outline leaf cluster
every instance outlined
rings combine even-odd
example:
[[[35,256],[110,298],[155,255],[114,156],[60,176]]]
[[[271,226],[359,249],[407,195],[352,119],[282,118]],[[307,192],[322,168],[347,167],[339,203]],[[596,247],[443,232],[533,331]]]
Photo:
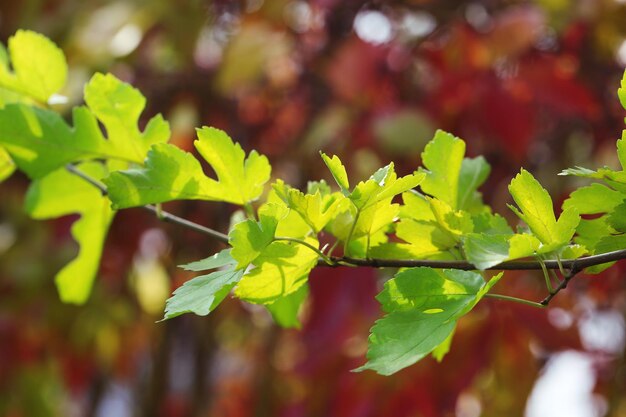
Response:
[[[560,216],[555,214],[552,198],[531,173],[523,169],[508,185],[514,204],[509,206],[521,221],[515,228],[483,202],[479,188],[489,177],[490,167],[484,157],[466,158],[464,140],[438,130],[421,155],[422,165],[403,177],[396,172],[393,162],[377,170],[369,178],[352,186],[341,158],[320,153],[337,187],[323,181],[311,182],[301,191],[272,176],[269,159],[253,150],[247,153],[223,131],[209,127],[198,128],[194,145],[201,159],[214,171],[214,176],[205,174],[199,159],[169,143],[169,124],[160,116],[153,117],[143,131],[137,125],[147,101],[139,91],[109,74],[95,74],[84,88],[85,104],[73,108],[71,125],[52,109],[67,79],[67,66],[63,54],[51,41],[33,32],[19,31],[9,42],[8,52],[0,48],[0,176],[6,179],[17,168],[33,180],[26,197],[26,211],[36,219],[53,218],[73,213],[81,215],[72,227],[72,234],[80,246],[78,256],[57,274],[56,281],[62,301],[81,304],[87,300],[97,271],[108,228],[118,210],[177,200],[199,200],[236,204],[242,213],[229,229],[225,250],[181,267],[202,273],[175,290],[166,305],[164,320],[188,313],[208,315],[231,293],[243,301],[264,306],[280,326],[300,327],[298,313],[307,297],[309,273],[317,266],[348,266],[385,260],[469,261],[475,270],[407,268],[398,271],[377,297],[385,314],[373,327],[365,366],[387,376],[431,354],[440,360],[449,349],[457,322],[490,292],[503,273],[492,276],[484,271],[516,258],[569,259],[626,248],[626,132],[616,144],[622,170],[574,168],[563,173],[591,178],[598,182],[575,191],[564,203]],[[546,282],[551,295],[555,292],[546,271]],[[626,96],[623,83],[618,94],[623,103]],[[590,220],[580,215],[601,215]]]

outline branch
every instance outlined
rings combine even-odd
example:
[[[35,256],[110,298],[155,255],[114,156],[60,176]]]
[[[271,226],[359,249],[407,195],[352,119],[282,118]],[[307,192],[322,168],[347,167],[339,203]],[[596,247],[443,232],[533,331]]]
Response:
[[[537,304],[547,306],[557,293],[566,288],[572,278],[585,268],[619,260],[626,259],[626,249],[615,251],[568,260],[514,261],[507,261],[491,267],[487,270],[554,270],[567,271],[558,286],[550,291],[549,295]],[[391,259],[364,259],[345,257],[327,256],[312,246],[298,239],[282,237],[277,237],[276,240],[288,240],[303,244],[316,251],[321,256],[316,266],[333,267],[345,266],[354,267],[372,267],[376,268],[391,267],[427,267],[439,269],[474,270],[478,269],[468,261],[458,261]],[[222,233],[162,210],[158,206],[146,205],[141,207],[153,213],[162,221],[173,223],[204,234],[224,243],[228,243],[228,236]],[[99,189],[103,196],[109,195],[106,186],[99,181],[82,172],[73,164],[69,164],[65,166],[69,172],[78,176]],[[505,298],[505,295],[498,298]]]
[[[578,272],[585,268],[619,260],[626,259],[626,249],[625,249],[573,259],[566,260],[524,261],[507,261],[491,267],[486,270],[542,270],[541,262],[548,269],[558,270],[562,267],[570,271],[574,271]],[[328,266],[333,267],[348,264],[352,266],[357,266],[381,268],[386,267],[429,267],[439,269],[478,270],[471,262],[463,261],[419,260],[387,259],[365,259],[346,257],[331,257],[332,263],[330,265],[324,262],[320,262],[317,266]]]
[[[167,212],[157,208],[156,206],[150,205],[145,205],[140,207],[155,214],[157,218],[165,222],[176,224],[206,235],[227,244],[229,239],[227,235],[217,231]],[[108,191],[106,186],[99,181],[81,171],[73,164],[67,164],[65,168],[69,172],[81,178],[95,187],[101,192],[103,196],[108,196]]]

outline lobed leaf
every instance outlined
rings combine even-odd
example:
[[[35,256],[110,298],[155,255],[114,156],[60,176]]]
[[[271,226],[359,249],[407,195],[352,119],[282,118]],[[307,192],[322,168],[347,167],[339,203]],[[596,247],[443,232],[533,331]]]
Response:
[[[65,85],[68,71],[67,64],[64,54],[55,44],[43,35],[27,30],[18,30],[15,35],[9,38],[8,45],[9,56],[13,72],[10,71],[6,54],[0,61],[0,87],[29,96],[41,103],[47,103],[54,94],[59,92]]]
[[[18,168],[32,178],[39,178],[69,163],[89,159],[112,159],[142,164],[151,143],[166,142],[169,137],[169,125],[159,116],[153,118],[141,133],[137,126],[139,116],[145,104],[145,100],[138,91],[110,75],[96,74],[85,88],[87,104],[94,108],[78,107],[73,110],[74,127],[70,127],[61,116],[52,111],[21,104],[9,104],[0,110],[0,124],[3,128],[0,134],[0,145],[4,146],[15,162]],[[109,139],[104,137],[98,124],[99,119],[109,134]],[[108,88],[100,90],[103,84]],[[119,108],[125,111],[114,110]]]
[[[286,217],[288,213],[286,207],[273,203],[268,203],[259,210],[259,221],[249,220],[239,223],[232,229],[229,235],[229,244],[232,246],[231,255],[237,262],[237,269],[245,268],[256,259],[273,240],[279,221]]]
[[[350,187],[346,170],[339,157],[335,155],[331,158],[324,153],[320,152],[321,157],[327,166],[336,182],[339,186],[343,194],[348,196]]]
[[[253,151],[246,157],[239,144],[234,143],[225,133],[217,129],[206,127],[198,130],[198,139],[194,143],[200,153],[217,174],[218,181],[205,175],[199,162],[194,156],[172,145],[156,144],[148,153],[144,167],[113,173],[105,182],[110,192],[110,197],[115,207],[124,208],[177,200],[193,200],[222,201],[240,205],[246,204],[257,199],[263,191],[263,185],[269,180],[271,168],[266,157]]]
[[[254,260],[255,267],[244,276],[235,290],[235,295],[242,300],[257,304],[270,304],[295,292],[307,283],[309,272],[317,265],[318,254],[307,247],[298,243],[276,241],[266,246]],[[315,246],[319,245],[315,239],[308,238],[307,242]]]
[[[432,140],[427,145],[422,154],[422,161],[427,170],[421,169],[419,170],[427,175],[421,185],[422,190],[426,193],[446,203],[455,210],[459,208],[458,203],[459,177],[465,151],[465,143],[460,139],[439,129]]]
[[[549,194],[529,172],[523,169],[512,181],[509,186],[510,192],[521,211],[513,206],[509,206],[529,227],[535,236],[545,245],[549,245],[553,250],[568,244],[571,239],[580,220],[580,217],[574,208],[569,208],[563,211],[557,222],[553,210],[552,200]]]
[[[56,274],[56,284],[62,301],[69,303],[81,304],[85,302],[90,294],[94,279],[97,273],[104,243],[109,226],[114,216],[115,212],[111,210],[109,200],[101,194],[99,190],[80,178],[64,170],[60,169],[41,179],[33,181],[28,190],[25,204],[26,210],[33,218],[40,219],[55,218],[71,214],[79,214],[81,218],[72,225],[71,232],[79,247],[78,256]],[[92,177],[99,179],[106,175],[107,169],[103,164],[95,162],[80,164],[79,169]]]

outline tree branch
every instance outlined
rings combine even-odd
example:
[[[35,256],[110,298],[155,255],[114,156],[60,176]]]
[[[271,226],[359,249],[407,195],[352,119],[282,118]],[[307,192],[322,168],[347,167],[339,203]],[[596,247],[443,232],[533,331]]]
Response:
[[[626,259],[626,249],[601,254],[566,260],[559,259],[535,261],[507,261],[486,269],[499,271],[506,270],[555,270],[566,271],[563,279],[556,288],[552,289],[547,297],[538,303],[542,306],[547,306],[557,293],[566,288],[572,278],[585,268],[619,260]],[[401,259],[364,259],[348,257],[324,256],[319,259],[318,266],[331,267],[347,266],[352,267],[372,267],[376,268],[393,267],[427,267],[439,269],[474,270],[478,269],[468,261],[454,261]],[[222,233],[162,210],[153,205],[146,205],[140,207],[153,213],[163,221],[179,225],[206,235],[224,243],[228,243],[228,236]],[[67,164],[66,169],[99,189],[103,196],[109,195],[105,185],[81,171],[73,164]],[[279,237],[275,240],[289,240],[304,244],[307,243],[296,239]]]

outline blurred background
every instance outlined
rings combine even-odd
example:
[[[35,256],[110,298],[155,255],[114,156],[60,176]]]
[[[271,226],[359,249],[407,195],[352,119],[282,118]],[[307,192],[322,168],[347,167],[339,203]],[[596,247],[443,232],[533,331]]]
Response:
[[[264,0],[230,1],[170,0],[105,1],[59,0],[3,0],[0,4],[0,41],[5,42],[19,28],[34,29],[53,39],[66,52],[70,65],[67,109],[82,102],[82,87],[95,71],[110,72],[138,87],[149,100],[144,119],[161,112],[172,124],[174,144],[191,151],[196,127],[209,124],[225,130],[247,150],[256,149],[270,157],[274,175],[302,188],[308,180],[329,177],[317,151],[340,154],[356,181],[392,160],[403,175],[416,169],[424,145],[439,127],[465,139],[469,156],[486,155],[493,172],[483,190],[486,200],[513,222],[506,186],[521,165],[532,171],[560,202],[578,182],[555,175],[566,167],[616,165],[615,142],[624,126],[624,112],[615,96],[626,61],[626,2],[622,0],[448,1]],[[101,269],[91,299],[82,307],[61,304],[52,277],[77,252],[68,230],[74,218],[43,222],[28,219],[21,209],[28,181],[18,173],[0,186],[0,416],[176,416],[378,416],[465,417],[492,416],[565,417],[626,416],[626,359],[625,355],[626,263],[597,276],[578,276],[546,311],[488,299],[461,321],[450,353],[440,365],[430,358],[391,377],[349,372],[364,362],[368,330],[381,313],[374,298],[387,274],[370,269],[326,269],[313,271],[301,330],[279,330],[265,311],[229,299],[207,317],[184,316],[160,324],[165,298],[192,275],[175,266],[216,253],[220,246],[206,237],[158,221],[142,210],[127,210],[118,214],[106,244]],[[169,203],[169,211],[219,230],[226,230],[233,208],[219,203]],[[540,300],[546,294],[541,274],[507,272],[498,292]]]

